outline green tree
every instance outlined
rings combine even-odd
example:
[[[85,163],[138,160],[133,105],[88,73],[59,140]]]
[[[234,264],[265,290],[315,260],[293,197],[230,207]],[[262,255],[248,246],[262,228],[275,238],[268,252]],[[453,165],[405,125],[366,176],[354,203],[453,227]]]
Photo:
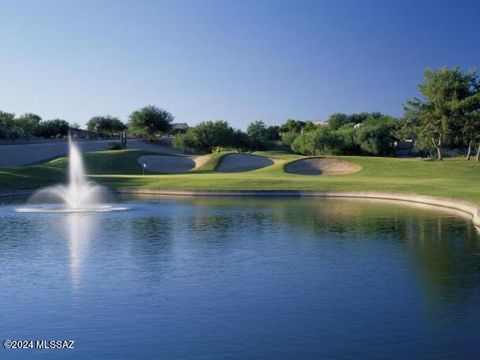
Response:
[[[178,148],[186,148],[198,151],[204,151],[210,153],[221,150],[226,147],[231,147],[233,142],[234,129],[229,126],[228,122],[219,120],[217,121],[211,121],[203,122],[194,127],[190,127],[185,134],[180,134],[175,137],[173,145]]]
[[[53,120],[41,121],[38,126],[35,132],[35,135],[47,138],[57,137],[64,136],[68,135],[69,128],[69,124],[67,121],[59,119],[55,119]]]
[[[347,124],[339,128],[336,132],[340,139],[342,143],[342,153],[348,155],[356,155],[361,154],[361,149],[357,141],[356,133],[359,127],[356,128],[354,123],[347,123]]]
[[[256,121],[249,124],[247,128],[247,133],[250,139],[251,146],[257,150],[265,150],[273,146],[274,142],[280,140],[280,132],[278,126],[269,126],[267,127],[263,121]]]
[[[6,112],[0,110],[0,138],[12,138],[13,133],[16,133],[15,128],[15,114]]]
[[[281,139],[279,126],[274,125],[272,126],[268,126],[266,130],[265,136],[265,140],[270,142],[274,142],[279,140]]]
[[[119,118],[108,115],[106,116],[96,116],[91,118],[87,123],[87,130],[91,132],[95,133],[99,135],[107,135],[112,136],[120,133],[128,128]]]
[[[324,126],[322,125],[318,125],[312,121],[307,121],[302,129],[302,131],[307,132],[313,131],[317,129],[320,126]]]
[[[478,148],[480,151],[480,110],[476,110],[470,112],[463,117],[462,125],[460,129],[460,133],[462,134],[462,138],[467,146],[467,150],[466,159],[470,160],[473,145],[477,142],[479,142]],[[478,154],[477,156],[477,162],[478,160]]]
[[[15,122],[19,129],[28,137],[36,131],[42,119],[40,116],[32,113],[27,113],[15,119]]]
[[[238,153],[246,152],[250,151],[251,147],[251,143],[248,134],[238,129],[233,131],[232,137],[231,146],[236,149]]]
[[[334,113],[329,117],[328,122],[329,127],[335,130],[336,130],[350,123],[351,122],[348,115],[341,113]]]
[[[157,135],[167,133],[171,127],[171,123],[174,119],[174,116],[165,110],[154,106],[147,106],[131,113],[129,117],[129,126],[133,132],[139,135],[147,137],[152,141]]]
[[[287,146],[290,147],[295,139],[299,136],[299,134],[293,131],[289,131],[291,132],[282,133],[281,138],[282,143]]]
[[[285,123],[281,125],[279,129],[281,133],[293,132],[300,133],[305,125],[305,122],[300,120],[288,119]]]
[[[376,117],[370,116],[356,128],[355,136],[356,142],[363,153],[370,155],[391,155],[394,151],[395,131],[397,127],[398,123],[394,118],[386,116]]]
[[[292,143],[291,147],[294,152],[306,155],[337,154],[340,154],[343,149],[343,144],[342,140],[335,131],[326,126],[319,126],[316,130],[309,132],[305,132],[297,137]]]
[[[478,87],[478,80],[474,71],[470,71],[465,73],[458,67],[451,69],[444,67],[437,71],[426,69],[424,73],[425,83],[418,85],[423,99],[415,98],[407,100],[404,110],[405,116],[412,124],[416,129],[418,134],[422,137],[426,137],[431,143],[435,149],[437,160],[443,160],[443,147],[449,136],[451,137],[456,136],[455,131],[462,119],[478,98],[478,92],[474,92]]]

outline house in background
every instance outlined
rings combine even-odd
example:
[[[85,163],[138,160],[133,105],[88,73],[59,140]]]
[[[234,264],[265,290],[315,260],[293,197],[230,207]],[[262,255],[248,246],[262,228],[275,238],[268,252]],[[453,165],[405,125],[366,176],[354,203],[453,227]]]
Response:
[[[172,123],[172,130],[180,132],[182,132],[186,131],[189,127],[187,123]]]

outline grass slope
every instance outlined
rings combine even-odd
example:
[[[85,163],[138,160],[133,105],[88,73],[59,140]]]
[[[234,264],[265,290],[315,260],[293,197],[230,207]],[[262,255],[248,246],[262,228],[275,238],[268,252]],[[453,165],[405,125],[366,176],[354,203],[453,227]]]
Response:
[[[142,187],[152,189],[205,190],[361,190],[389,191],[458,198],[480,202],[480,166],[477,162],[454,159],[449,159],[442,162],[425,161],[417,159],[407,159],[339,156],[338,158],[356,163],[364,167],[360,172],[348,175],[328,176],[286,174],[282,169],[287,162],[302,158],[301,156],[277,152],[264,152],[255,154],[269,156],[279,162],[263,169],[241,173],[219,173],[214,171],[223,154],[214,154],[202,168],[183,174],[147,174],[143,177],[141,167],[136,160],[139,156],[153,153],[131,150],[123,151],[105,151],[86,154],[85,159],[87,168],[92,179],[104,185],[114,188]],[[0,169],[0,190],[35,188],[63,180],[65,176],[67,159],[57,159],[45,165],[14,169]]]

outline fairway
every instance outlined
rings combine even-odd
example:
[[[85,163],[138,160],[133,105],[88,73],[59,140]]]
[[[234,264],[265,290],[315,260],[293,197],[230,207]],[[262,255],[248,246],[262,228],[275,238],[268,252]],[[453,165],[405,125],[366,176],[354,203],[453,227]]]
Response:
[[[215,170],[223,155],[230,152],[213,154],[209,160],[202,166],[189,172],[173,174],[156,174],[148,171],[142,176],[142,169],[137,160],[139,156],[154,154],[149,152],[136,150],[124,150],[120,151],[106,151],[87,153],[85,157],[86,167],[91,179],[112,189],[135,188],[170,190],[200,190],[205,191],[228,190],[308,190],[365,191],[379,191],[447,197],[480,202],[480,166],[478,162],[459,159],[450,159],[439,162],[416,159],[404,159],[375,157],[345,156],[331,157],[359,165],[363,169],[351,174],[327,176],[317,175],[301,175],[285,173],[284,168],[290,162],[307,157],[281,152],[257,152],[256,155],[265,156],[275,160],[275,164],[257,170],[233,173],[222,173]],[[66,177],[67,158],[60,158],[43,165],[20,168],[0,170],[0,190],[34,189],[61,181]]]

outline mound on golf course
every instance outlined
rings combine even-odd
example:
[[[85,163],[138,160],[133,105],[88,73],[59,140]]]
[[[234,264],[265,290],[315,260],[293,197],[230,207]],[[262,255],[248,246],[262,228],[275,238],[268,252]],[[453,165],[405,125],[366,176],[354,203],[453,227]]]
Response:
[[[223,156],[216,170],[220,172],[241,172],[254,170],[269,166],[274,164],[274,161],[269,158],[261,156],[244,154],[228,154]]]
[[[311,159],[300,160],[289,163],[285,167],[285,172],[293,174],[310,175],[337,175],[354,173],[360,171],[363,167],[354,163],[336,159],[326,158],[309,158]]]
[[[179,156],[157,155],[144,155],[139,157],[137,161],[141,164],[145,164],[147,170],[154,172],[165,173],[173,173],[186,172],[191,170],[204,164],[208,159],[210,155],[204,156]]]

